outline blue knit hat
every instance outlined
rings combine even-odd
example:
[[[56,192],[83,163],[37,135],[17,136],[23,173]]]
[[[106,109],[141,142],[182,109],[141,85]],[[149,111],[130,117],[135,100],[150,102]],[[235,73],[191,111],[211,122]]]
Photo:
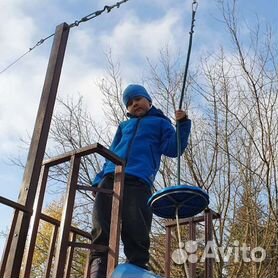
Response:
[[[151,102],[152,102],[152,100],[146,89],[143,86],[135,84],[130,84],[123,92],[123,102],[127,108],[127,106],[129,101],[135,97],[136,97],[140,96],[145,98]]]

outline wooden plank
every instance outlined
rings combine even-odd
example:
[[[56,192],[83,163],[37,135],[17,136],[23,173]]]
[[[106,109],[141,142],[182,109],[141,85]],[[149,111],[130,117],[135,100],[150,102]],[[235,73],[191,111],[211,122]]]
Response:
[[[192,241],[196,241],[196,222],[191,221],[190,223],[189,221],[189,240]],[[190,278],[196,278],[196,262],[194,263],[188,262],[189,264],[189,270]],[[196,254],[196,252],[191,253],[194,254]]]
[[[8,256],[10,249],[13,238],[15,236],[14,232],[19,212],[16,208],[10,230],[6,243],[5,250],[2,257],[0,271],[0,277],[4,277],[4,275],[8,258]]]
[[[84,156],[89,155],[93,153],[97,153],[101,155],[110,161],[116,164],[117,165],[124,165],[125,161],[108,149],[99,143],[95,143],[88,146],[83,147],[76,150],[71,151],[46,160],[42,163],[45,165],[52,166],[65,162],[69,161],[72,156]]]
[[[54,255],[55,249],[55,245],[57,237],[58,231],[58,226],[55,225],[52,232],[50,244],[48,254],[46,266],[46,270],[44,274],[44,278],[49,278],[51,273],[52,262]]]
[[[32,210],[25,208],[27,207],[18,203],[8,199],[4,197],[0,196],[0,203],[1,203],[15,209],[26,213],[31,215],[32,214]]]
[[[188,224],[192,221],[196,223],[205,222],[205,218],[203,214],[202,216],[197,216],[193,217],[185,218],[180,219],[179,222],[180,225],[184,225]],[[168,220],[165,225],[167,227],[175,227],[177,225],[175,220]],[[216,211],[211,210],[212,218],[213,219],[219,219],[221,217],[219,213],[214,212]]]
[[[110,278],[114,270],[118,263],[119,245],[120,240],[121,220],[121,215],[123,198],[124,182],[124,166],[117,166],[115,170],[114,183],[114,189],[113,187],[114,192],[112,200],[112,207],[113,217],[111,217],[109,244],[108,260],[107,267],[107,277]]]
[[[73,257],[74,251],[74,247],[72,244],[69,248],[67,256],[66,265],[65,270],[66,268],[66,271],[64,277],[66,278],[70,278],[71,269]],[[73,242],[77,241],[76,240],[76,234],[71,232],[70,235],[69,240]]]
[[[64,209],[62,214],[60,227],[58,237],[55,256],[54,271],[54,277],[64,277],[66,259],[68,248],[69,235],[73,212],[74,203],[75,199],[80,163],[81,157],[79,156],[73,156],[71,159],[71,164],[69,176],[68,180],[67,191],[65,197]]]
[[[26,255],[25,262],[23,267],[23,271],[24,273],[23,277],[29,277],[31,272],[32,261],[35,248],[35,246],[39,225],[41,212],[44,198],[47,180],[48,176],[49,168],[45,166],[44,165],[41,169],[41,174],[39,182],[39,190],[35,200],[34,211],[32,218],[31,225],[29,233],[30,233],[30,236],[26,250]]]
[[[41,215],[41,219],[52,224],[57,226],[58,228],[60,225],[60,221],[54,218],[42,213]],[[89,233],[72,226],[70,227],[70,231],[76,233],[78,235],[80,235],[88,239],[91,239],[91,234]]]
[[[82,278],[90,278],[90,252],[87,253],[86,264],[84,273],[84,277]]]
[[[170,270],[171,254],[170,255],[171,249],[171,227],[166,226],[166,245],[165,260],[164,264],[165,272],[165,276],[166,278],[170,278]]]
[[[205,212],[205,241],[206,247],[208,242],[212,242],[213,240],[213,226],[212,219],[213,221],[212,212],[210,209],[206,209]],[[213,278],[213,267],[214,259],[212,258],[205,258],[205,278]]]

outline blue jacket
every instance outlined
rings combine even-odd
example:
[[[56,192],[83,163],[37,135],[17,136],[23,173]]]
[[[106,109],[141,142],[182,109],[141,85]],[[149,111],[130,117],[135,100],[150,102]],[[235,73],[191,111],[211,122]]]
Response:
[[[126,161],[125,173],[139,178],[141,179],[150,186],[152,186],[157,172],[159,169],[161,157],[162,154],[171,157],[177,157],[177,139],[176,132],[169,119],[163,114],[161,110],[152,107],[145,116],[139,118],[130,116],[130,119],[121,123],[118,128],[110,148],[110,150]],[[187,145],[191,127],[191,120],[180,121],[181,149],[183,153]],[[114,173],[115,166],[111,161],[106,161],[101,172],[97,174],[96,178],[93,182],[93,186],[97,186],[101,179],[107,174]]]

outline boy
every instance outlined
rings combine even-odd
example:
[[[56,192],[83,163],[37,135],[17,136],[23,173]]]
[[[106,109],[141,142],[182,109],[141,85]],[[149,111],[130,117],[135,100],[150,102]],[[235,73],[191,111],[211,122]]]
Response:
[[[123,122],[119,125],[110,149],[117,155],[126,160],[122,214],[122,227],[121,236],[124,247],[124,252],[128,262],[147,269],[147,264],[149,260],[149,248],[150,244],[149,233],[151,228],[152,216],[151,208],[147,204],[156,174],[159,169],[161,154],[171,157],[177,157],[177,143],[176,132],[170,121],[161,111],[153,106],[151,97],[143,86],[135,84],[131,84],[123,91],[123,101],[128,111],[129,120]],[[109,229],[111,210],[111,196],[101,193],[97,193],[94,206],[92,235],[93,243],[97,244],[108,245],[109,237]],[[91,278],[101,278],[106,277],[107,257],[107,253],[91,251]],[[110,189],[113,187],[113,174],[116,166],[111,162],[107,161],[104,165],[102,170],[96,177],[93,183],[94,186]],[[191,123],[183,109],[175,112],[176,121],[180,121],[181,147],[183,152],[187,145],[189,135],[191,126]]]

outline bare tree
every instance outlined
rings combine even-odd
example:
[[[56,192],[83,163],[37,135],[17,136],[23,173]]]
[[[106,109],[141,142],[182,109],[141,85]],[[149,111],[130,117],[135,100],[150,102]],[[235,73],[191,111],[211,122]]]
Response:
[[[278,214],[277,158],[278,138],[277,118],[278,114],[277,91],[277,53],[270,28],[266,28],[263,33],[259,25],[250,30],[250,45],[243,44],[236,16],[236,0],[227,6],[226,1],[220,1],[223,14],[224,23],[230,35],[233,48],[232,54],[223,48],[202,58],[196,72],[190,72],[187,87],[184,108],[188,111],[193,123],[189,146],[182,158],[182,182],[189,185],[198,186],[208,191],[210,198],[210,207],[221,214],[221,219],[214,222],[214,235],[217,246],[222,246],[226,252],[237,241],[239,245],[245,243],[252,249],[259,246],[266,250],[268,256],[261,262],[244,262],[242,257],[236,262],[233,257],[226,261],[218,251],[220,260],[215,265],[215,277],[244,277],[269,278],[277,276]],[[119,63],[115,63],[111,53],[107,53],[107,71],[104,78],[97,83],[104,97],[105,118],[101,126],[93,121],[81,98],[76,102],[71,99],[59,101],[60,108],[53,118],[50,143],[47,154],[51,156],[96,142],[100,142],[106,146],[110,145],[116,126],[127,117],[125,108],[122,103],[122,80]],[[155,105],[174,121],[173,117],[179,98],[183,74],[183,66],[179,55],[173,55],[168,48],[162,50],[159,61],[148,61],[149,71],[143,81],[152,94]],[[153,227],[150,267],[158,273],[163,273],[165,247],[164,240],[165,231],[164,221],[155,217]],[[176,160],[163,156],[159,173],[155,182],[155,190],[176,184]],[[96,173],[101,169],[103,160],[94,155],[82,160],[79,183],[90,184]],[[93,200],[91,196],[82,194],[76,204],[75,217],[89,230],[91,209]],[[67,167],[53,169],[51,177],[53,182],[63,184],[68,171]],[[177,265],[172,264],[171,278],[185,277],[185,272]],[[203,266],[199,264],[198,277],[202,277]],[[187,238],[187,229],[182,230],[183,239]],[[173,249],[178,247],[177,240],[173,240]],[[203,237],[203,228],[199,227],[199,236]],[[177,238],[174,231],[173,238]]]

